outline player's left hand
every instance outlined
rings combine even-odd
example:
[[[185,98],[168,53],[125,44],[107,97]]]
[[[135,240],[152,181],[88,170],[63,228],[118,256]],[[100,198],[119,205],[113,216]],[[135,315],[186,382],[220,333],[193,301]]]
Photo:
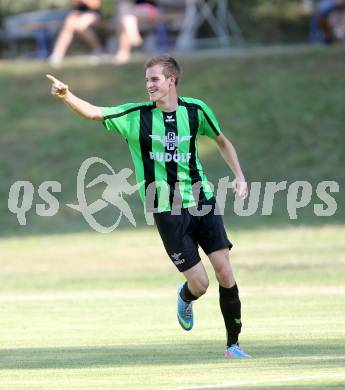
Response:
[[[234,193],[237,193],[240,198],[240,199],[244,200],[248,195],[248,189],[247,184],[244,178],[242,178],[236,177],[232,182],[232,188]]]

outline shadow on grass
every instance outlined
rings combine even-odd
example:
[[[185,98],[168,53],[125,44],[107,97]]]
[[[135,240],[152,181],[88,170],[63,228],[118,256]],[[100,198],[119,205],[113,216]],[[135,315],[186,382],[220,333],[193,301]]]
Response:
[[[81,347],[22,348],[17,348],[0,350],[0,370],[13,369],[46,369],[98,367],[148,365],[187,365],[223,362],[222,350],[223,346],[213,340],[198,343],[141,345],[124,345]],[[265,343],[247,342],[245,347],[255,360],[255,364],[260,364],[261,360],[274,359],[277,366],[285,365],[287,360],[290,368],[312,367],[316,368],[339,367],[345,367],[345,355],[341,339],[329,340],[326,345],[319,342],[307,343],[303,340],[293,344],[274,344],[269,346]],[[239,364],[251,363],[254,359],[249,359]],[[181,361],[181,356],[188,357]]]

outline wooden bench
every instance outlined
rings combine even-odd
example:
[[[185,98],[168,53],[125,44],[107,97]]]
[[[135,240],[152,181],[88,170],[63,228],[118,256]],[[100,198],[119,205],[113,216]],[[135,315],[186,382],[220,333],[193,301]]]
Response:
[[[49,46],[53,43],[54,39],[64,20],[69,10],[65,9],[63,10],[49,10],[29,12],[11,16],[8,16],[3,19],[2,42],[8,47],[10,57],[14,57],[23,54],[27,56],[32,55],[43,57],[47,55],[45,52],[49,50]]]

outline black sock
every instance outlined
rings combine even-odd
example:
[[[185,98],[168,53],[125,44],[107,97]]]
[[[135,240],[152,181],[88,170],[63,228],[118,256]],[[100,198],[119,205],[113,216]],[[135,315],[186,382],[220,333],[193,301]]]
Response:
[[[230,288],[226,288],[219,285],[219,299],[221,311],[223,316],[227,333],[227,345],[229,346],[238,342],[238,337],[241,331],[242,324],[241,321],[241,303],[239,298],[238,289],[236,284]]]
[[[180,292],[180,296],[182,299],[184,301],[188,303],[190,302],[198,299],[198,297],[194,296],[191,292],[188,287],[188,283],[186,281]]]

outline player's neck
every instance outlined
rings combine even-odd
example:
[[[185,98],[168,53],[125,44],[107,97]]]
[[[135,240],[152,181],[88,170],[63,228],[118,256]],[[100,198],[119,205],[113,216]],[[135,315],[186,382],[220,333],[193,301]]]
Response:
[[[157,101],[156,102],[156,107],[162,111],[165,112],[173,112],[177,110],[178,106],[178,98],[176,93],[172,94],[170,94]]]

